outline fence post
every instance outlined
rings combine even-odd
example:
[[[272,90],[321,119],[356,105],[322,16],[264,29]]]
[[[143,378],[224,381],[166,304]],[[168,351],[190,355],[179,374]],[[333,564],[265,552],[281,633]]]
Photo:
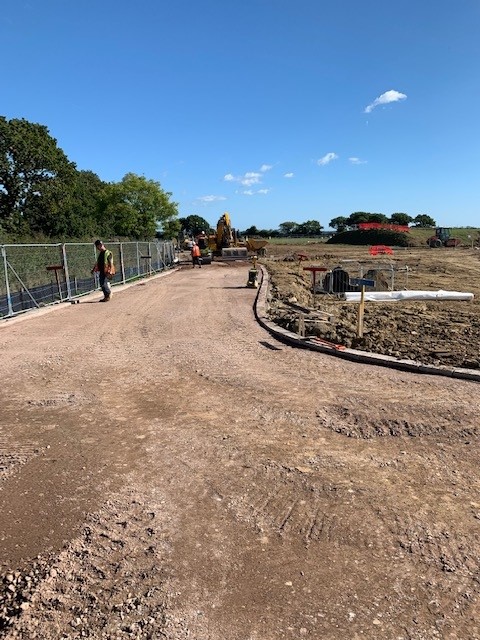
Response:
[[[13,315],[13,309],[9,284],[8,275],[8,270],[7,272],[8,267],[5,247],[2,244],[2,254],[4,266],[5,279],[6,289],[6,293],[8,309],[8,315],[11,316]]]
[[[163,267],[165,270],[166,264],[166,245],[163,241],[162,244],[162,259]]]
[[[126,282],[125,272],[124,259],[123,244],[121,241],[119,245],[120,261],[122,279],[122,283],[125,284]]]
[[[66,248],[66,245],[63,243],[61,246],[62,259],[64,270],[64,275],[66,283],[67,295],[67,300],[71,300],[72,296],[70,282],[68,267]]]
[[[165,271],[164,249],[164,241],[157,243],[157,254],[159,258],[159,269],[163,271],[164,269]],[[161,262],[161,267],[160,265]]]
[[[97,271],[94,271],[93,275],[94,279],[94,291],[99,288],[99,277]],[[93,245],[94,263],[95,266],[96,264],[98,259],[95,245]]]
[[[140,267],[140,257],[139,244],[140,243],[136,242],[136,246],[137,262],[137,274],[139,278],[141,274]]]

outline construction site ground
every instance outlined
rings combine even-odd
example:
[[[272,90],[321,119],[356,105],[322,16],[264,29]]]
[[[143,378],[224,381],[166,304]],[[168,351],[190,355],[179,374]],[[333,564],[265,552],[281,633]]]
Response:
[[[147,638],[176,640],[371,639],[393,640],[480,639],[480,578],[479,383],[431,375],[420,375],[348,361],[280,343],[256,322],[253,309],[257,290],[246,287],[249,266],[246,262],[214,263],[198,270],[185,263],[179,269],[123,289],[117,287],[109,304],[98,304],[99,294],[43,312],[36,312],[0,324],[1,371],[0,436],[0,638],[97,639]],[[381,312],[383,332],[399,344],[425,345],[409,355],[427,357],[433,351],[467,352],[468,361],[478,362],[478,295],[473,303],[410,303],[410,319],[425,314],[414,330],[403,322],[402,302],[376,307],[365,316],[366,329]],[[397,258],[411,267],[410,287],[478,292],[479,258],[475,250],[408,250]],[[265,264],[271,274],[274,311],[281,322],[281,301],[310,306],[312,296],[300,262],[283,260],[291,247],[270,248]],[[367,250],[317,246],[297,248],[315,264],[368,257]]]
[[[312,311],[321,311],[320,319],[331,315],[331,322],[316,321],[308,324],[306,332],[345,346],[398,358],[411,359],[435,366],[458,367],[479,370],[480,363],[480,250],[468,248],[442,249],[415,248],[394,250],[392,255],[370,256],[368,247],[339,247],[322,243],[313,243],[284,250],[285,246],[271,247],[267,261],[273,292],[270,314],[273,321],[294,332],[298,331],[299,310],[294,307],[300,306]],[[419,301],[395,303],[390,302],[366,304],[363,325],[363,337],[358,337],[358,304],[342,303],[338,296],[325,294],[317,287],[315,296],[312,290],[313,276],[307,269],[313,266],[322,266],[330,269],[339,266],[346,270],[353,279],[360,276],[373,278],[380,290],[392,289],[399,290],[455,291],[475,294],[472,301]],[[326,273],[318,272],[315,280],[319,284]],[[366,287],[367,293],[375,288]]]

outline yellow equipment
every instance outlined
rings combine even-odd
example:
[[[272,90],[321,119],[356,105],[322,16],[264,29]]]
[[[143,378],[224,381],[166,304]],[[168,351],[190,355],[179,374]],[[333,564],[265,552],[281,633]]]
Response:
[[[258,288],[258,272],[256,266],[256,257],[252,257],[253,265],[249,270],[248,274],[248,278],[246,286],[250,288]]]
[[[224,260],[246,260],[249,253],[256,253],[259,255],[265,255],[265,251],[264,247],[268,244],[268,241],[255,238],[240,241],[236,230],[232,227],[229,212],[224,212],[217,222],[216,232],[208,236],[208,245],[212,252],[213,256],[220,257]]]
[[[224,212],[217,223],[216,233],[208,236],[208,244],[214,256],[219,257],[225,260],[247,259],[248,255],[248,250],[245,244],[239,241],[236,231],[231,225],[231,221],[228,212]]]
[[[264,247],[268,244],[268,240],[261,240],[257,238],[248,238],[245,242],[249,252],[256,253],[260,256],[266,255],[266,251]]]

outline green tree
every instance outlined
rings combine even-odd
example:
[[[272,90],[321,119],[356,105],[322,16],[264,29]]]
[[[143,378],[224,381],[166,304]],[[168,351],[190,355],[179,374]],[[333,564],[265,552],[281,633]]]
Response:
[[[157,237],[161,237],[167,240],[172,240],[178,238],[181,228],[180,220],[176,218],[172,218],[162,222],[161,227],[157,232]]]
[[[296,233],[296,232],[298,225],[296,222],[284,222],[279,225],[279,230],[282,235],[288,236]]]
[[[65,235],[75,238],[90,238],[94,236],[98,236],[102,237],[105,233],[102,222],[101,207],[102,198],[106,185],[93,171],[77,171],[74,180],[71,197],[66,205],[67,217],[69,221],[69,228]]]
[[[397,213],[393,213],[390,218],[390,222],[394,224],[405,225],[409,225],[413,220],[413,218],[409,215],[405,213],[401,213],[399,212]]]
[[[305,222],[298,225],[297,228],[296,233],[300,235],[309,236],[316,236],[321,234],[323,227],[318,221],[314,220],[309,220]]]
[[[0,117],[0,227],[11,233],[43,232],[47,235],[53,235],[69,230],[68,214],[63,209],[71,197],[76,173],[75,165],[69,161],[45,126],[29,122],[24,119],[16,119],[8,120],[4,117]]]
[[[371,220],[370,219],[371,214],[364,212],[353,212],[347,219],[347,225],[350,226],[363,222],[367,222]]]
[[[389,222],[389,218],[384,214],[378,213],[370,213],[369,216],[368,222],[381,223],[387,223]]]
[[[156,235],[157,229],[178,216],[178,204],[170,201],[171,193],[164,191],[161,187],[160,183],[132,173],[127,173],[120,183],[109,183],[104,190],[102,216],[104,228],[108,234],[123,237],[138,238],[151,238]]]
[[[436,226],[436,222],[433,218],[428,215],[424,214],[418,214],[413,220],[414,225],[417,227],[434,227]]]
[[[197,235],[202,232],[209,233],[211,229],[209,222],[200,216],[196,215],[190,215],[179,219],[181,230],[183,230],[186,235]]]
[[[344,216],[340,216],[333,219],[329,222],[329,227],[336,230],[337,232],[341,232],[345,230],[345,229],[348,225],[348,219]]]

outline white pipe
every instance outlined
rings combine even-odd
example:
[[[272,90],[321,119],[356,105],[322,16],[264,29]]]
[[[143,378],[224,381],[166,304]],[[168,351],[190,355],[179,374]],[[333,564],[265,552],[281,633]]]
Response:
[[[466,292],[446,291],[441,290],[437,291],[418,291],[412,290],[410,291],[385,291],[379,292],[367,291],[365,294],[365,301],[398,301],[421,300],[449,300],[468,301],[473,300],[475,294]],[[343,295],[345,300],[351,302],[360,302],[361,292],[347,292]]]

